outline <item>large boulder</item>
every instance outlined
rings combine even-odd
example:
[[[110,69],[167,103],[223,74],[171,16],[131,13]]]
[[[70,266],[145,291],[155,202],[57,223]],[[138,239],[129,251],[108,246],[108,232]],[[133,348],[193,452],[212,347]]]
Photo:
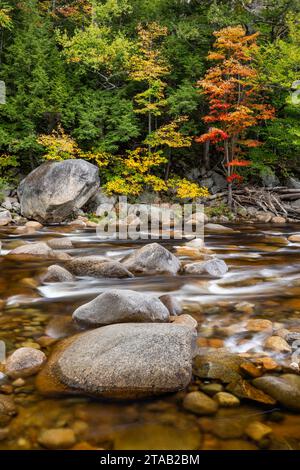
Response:
[[[45,394],[70,393],[85,394],[98,397],[120,399],[133,399],[173,392],[183,389],[190,383],[192,371],[192,358],[194,351],[196,336],[195,331],[183,325],[148,323],[143,324],[131,323],[105,326],[64,340],[58,347],[51,357],[44,369],[40,372],[37,382],[38,389]]]
[[[137,292],[130,290],[124,290],[112,289],[101,294],[91,301],[77,308],[73,314],[73,319],[82,326],[93,327],[101,326],[115,323],[138,322],[167,322],[169,319],[169,312],[166,306],[156,297],[152,295]]]
[[[165,273],[175,275],[180,269],[180,263],[177,257],[158,243],[153,243],[145,245],[141,248],[136,250],[122,261],[122,263],[130,272],[135,273],[158,274]]]
[[[100,181],[97,167],[81,159],[70,159],[57,162],[46,162],[31,172],[20,184],[18,190],[18,194],[21,205],[21,212],[23,216],[44,223],[59,223],[65,220],[86,204],[91,197],[99,190],[100,185]]]

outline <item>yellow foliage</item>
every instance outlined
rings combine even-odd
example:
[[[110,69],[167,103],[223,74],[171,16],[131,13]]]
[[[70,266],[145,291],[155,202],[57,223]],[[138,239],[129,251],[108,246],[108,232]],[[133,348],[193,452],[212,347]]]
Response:
[[[181,199],[193,199],[199,197],[205,198],[209,196],[209,192],[206,187],[202,187],[184,178],[183,179],[177,178],[173,178],[168,181],[169,187],[176,189],[177,196]]]
[[[133,195],[137,196],[138,195],[142,192],[143,188],[141,184],[139,182],[135,182],[131,180],[126,180],[125,178],[121,177],[115,177],[115,178],[109,181],[105,186],[106,193],[109,195],[114,194],[119,194],[127,196],[129,195]]]
[[[40,135],[36,141],[46,148],[47,152],[43,155],[46,160],[54,160],[58,161],[68,159],[76,158],[80,151],[78,146],[75,140],[67,134],[65,132],[63,128],[59,125],[58,130],[54,130],[50,135],[44,134]]]
[[[161,164],[166,162],[166,158],[159,151],[155,152],[152,152],[147,149],[142,147],[139,147],[134,150],[128,152],[127,158],[123,162],[126,168],[137,171],[139,173],[143,174],[149,171],[152,167],[161,165]]]
[[[76,141],[66,133],[60,124],[57,130],[54,130],[50,135],[44,134],[40,135],[37,141],[46,148],[46,152],[43,156],[45,160],[61,161],[67,159],[71,159],[80,158],[91,161],[99,167],[107,167],[113,157],[110,153],[97,151],[95,152],[85,152],[80,149]]]

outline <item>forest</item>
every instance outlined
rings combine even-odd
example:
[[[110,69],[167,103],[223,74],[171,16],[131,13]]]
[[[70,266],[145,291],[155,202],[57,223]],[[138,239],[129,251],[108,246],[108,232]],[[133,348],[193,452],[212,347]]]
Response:
[[[181,198],[206,197],[209,193],[207,174],[213,171],[227,179],[229,189],[244,185],[284,185],[289,177],[299,175],[300,139],[300,110],[299,101],[300,55],[299,0],[46,0],[6,0],[0,2],[0,78],[6,87],[6,102],[0,105],[0,188],[12,186],[43,161],[82,158],[99,166],[102,185],[109,194],[139,195],[146,190]]]

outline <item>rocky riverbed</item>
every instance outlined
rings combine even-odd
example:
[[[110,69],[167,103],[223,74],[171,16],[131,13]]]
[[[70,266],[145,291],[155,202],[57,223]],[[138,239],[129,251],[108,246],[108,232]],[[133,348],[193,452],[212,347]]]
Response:
[[[299,242],[300,226],[253,224],[218,226],[207,223],[205,242],[147,241],[140,242],[102,241],[96,236],[95,227],[84,225],[45,226],[31,221],[23,231],[10,225],[1,228],[2,255],[0,259],[0,332],[7,349],[7,360],[0,365],[0,449],[264,449],[300,449],[300,383],[298,350],[300,341],[300,261]]]

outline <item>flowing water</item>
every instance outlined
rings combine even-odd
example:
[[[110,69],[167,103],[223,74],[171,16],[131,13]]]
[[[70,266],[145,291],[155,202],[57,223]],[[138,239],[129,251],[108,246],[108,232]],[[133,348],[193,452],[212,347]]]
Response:
[[[203,275],[151,276],[128,279],[103,279],[81,278],[73,283],[39,284],[38,277],[51,262],[43,260],[14,260],[4,256],[19,240],[38,241],[64,234],[72,239],[75,248],[68,252],[72,255],[104,255],[117,261],[145,242],[100,241],[92,229],[73,231],[69,228],[55,227],[45,228],[29,237],[14,236],[8,228],[1,228],[2,255],[0,259],[0,299],[6,299],[6,305],[0,313],[0,339],[6,342],[7,353],[21,346],[35,344],[45,335],[56,339],[68,336],[77,331],[69,319],[76,307],[90,300],[103,291],[112,287],[156,294],[171,293],[183,302],[185,311],[198,320],[199,343],[214,347],[224,346],[234,352],[262,352],[264,333],[249,336],[244,326],[249,318],[262,318],[277,322],[279,326],[300,330],[300,244],[283,242],[280,237],[300,232],[300,225],[287,225],[281,228],[264,225],[231,226],[237,231],[227,234],[207,234],[205,238],[206,246],[227,262],[230,271],[221,279],[210,279]],[[198,417],[184,410],[181,405],[182,393],[151,400],[131,403],[107,403],[84,397],[44,398],[35,391],[34,378],[29,378],[13,391],[19,414],[10,423],[8,437],[0,442],[0,449],[41,449],[37,439],[44,428],[73,427],[77,437],[77,448],[130,449],[255,449],[256,445],[245,437],[243,430],[249,421],[263,421],[273,429],[273,437],[268,446],[275,449],[298,449],[300,445],[300,415],[277,408],[270,409],[246,400],[237,409],[220,409],[216,416]],[[167,248],[175,252],[178,241],[162,241]],[[179,251],[181,259],[196,259],[196,255]],[[232,327],[232,334],[223,336],[217,332]],[[279,354],[272,354],[279,363],[284,360]],[[49,353],[52,347],[49,343],[44,351]]]

